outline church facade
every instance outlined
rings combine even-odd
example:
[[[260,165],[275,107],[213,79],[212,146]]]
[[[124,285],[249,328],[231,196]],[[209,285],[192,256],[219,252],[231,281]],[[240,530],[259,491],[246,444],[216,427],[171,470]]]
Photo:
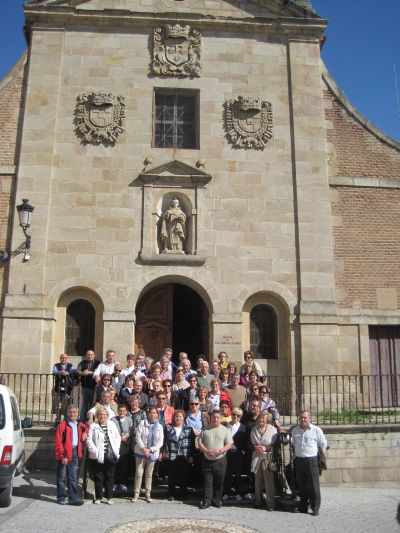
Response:
[[[25,4],[28,52],[0,84],[0,190],[1,245],[10,254],[1,263],[1,371],[6,372],[49,372],[59,353],[66,351],[77,361],[92,346],[99,357],[112,347],[122,361],[127,353],[140,351],[157,358],[164,346],[213,359],[222,350],[238,362],[244,350],[251,349],[269,375],[397,374],[400,366],[400,226],[400,144],[373,127],[348,101],[325,70],[319,54],[327,22],[315,13],[309,1],[255,0],[37,0]],[[15,208],[26,198],[33,207],[30,249],[26,248]]]

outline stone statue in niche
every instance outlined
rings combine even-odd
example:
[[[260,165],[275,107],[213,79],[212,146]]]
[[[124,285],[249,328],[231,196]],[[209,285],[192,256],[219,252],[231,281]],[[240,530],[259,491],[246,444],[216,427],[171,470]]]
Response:
[[[97,93],[93,92],[89,94],[82,94],[77,97],[77,104],[75,114],[76,132],[81,138],[83,143],[97,144],[104,143],[114,144],[120,134],[124,131],[125,109],[125,101],[123,96],[116,96],[110,93]]]
[[[177,24],[173,25],[167,24],[164,28],[158,27],[154,29],[154,35],[153,58],[152,69],[154,73],[161,75],[180,77],[199,77],[201,68],[200,63],[201,39],[200,34],[197,30],[191,29],[189,25],[183,26]]]
[[[249,148],[264,149],[267,142],[272,136],[272,130],[273,124],[271,103],[262,100],[256,97],[246,97],[240,96],[236,99],[229,100],[226,104],[225,111],[226,129],[228,136],[235,147],[242,148]]]
[[[161,215],[161,231],[160,235],[163,247],[162,253],[177,254],[184,254],[183,245],[186,237],[185,232],[186,216],[180,207],[179,200],[175,198],[172,201],[169,208]]]

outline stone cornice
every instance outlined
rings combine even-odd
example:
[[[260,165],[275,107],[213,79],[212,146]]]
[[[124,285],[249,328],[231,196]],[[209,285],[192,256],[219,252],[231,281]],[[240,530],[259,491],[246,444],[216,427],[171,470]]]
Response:
[[[383,188],[400,189],[400,169],[399,171],[399,179],[388,178],[368,177],[347,177],[343,176],[331,177],[329,179],[329,186],[350,187],[360,187],[379,188]]]
[[[325,67],[322,74],[323,79],[328,87],[337,99],[350,115],[354,118],[366,129],[381,141],[394,148],[400,151],[400,142],[397,141],[388,136],[382,131],[376,127],[356,109],[336,83]]]
[[[45,28],[49,26],[54,30],[56,26],[61,29],[67,26],[91,28],[92,32],[95,27],[103,29],[107,27],[120,28],[138,26],[159,25],[179,21],[194,25],[200,29],[213,29],[222,27],[227,30],[238,29],[242,31],[266,30],[281,34],[286,34],[306,35],[310,38],[321,38],[327,26],[327,21],[318,17],[303,18],[271,16],[270,18],[256,17],[235,18],[180,12],[179,14],[174,12],[157,13],[145,12],[135,12],[121,9],[89,10],[59,6],[41,6],[28,4],[24,7],[28,29]]]

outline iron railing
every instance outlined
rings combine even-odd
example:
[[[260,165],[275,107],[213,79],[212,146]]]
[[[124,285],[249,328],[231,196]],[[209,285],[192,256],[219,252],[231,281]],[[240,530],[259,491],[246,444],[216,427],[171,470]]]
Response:
[[[400,373],[390,375],[331,375],[277,376],[265,378],[271,389],[271,398],[275,400],[281,415],[281,425],[288,426],[295,423],[297,414],[302,409],[310,409],[314,423],[321,425],[364,424],[391,424],[400,422]],[[12,388],[15,392],[18,399],[22,417],[30,417],[36,425],[54,424],[56,420],[56,409],[54,393],[54,377],[50,374],[0,373],[0,382]],[[69,403],[80,404],[80,388],[78,384],[73,389],[69,398]]]

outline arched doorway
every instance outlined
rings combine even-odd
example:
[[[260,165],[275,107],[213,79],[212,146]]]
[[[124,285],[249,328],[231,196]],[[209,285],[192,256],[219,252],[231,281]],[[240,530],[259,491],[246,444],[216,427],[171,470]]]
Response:
[[[174,359],[178,359],[178,354],[182,351],[187,352],[193,364],[198,354],[204,354],[208,359],[209,351],[209,337],[208,333],[209,317],[207,308],[202,298],[192,289],[182,284],[168,283],[153,288],[141,296],[136,308],[135,348],[156,359],[160,356],[163,348],[169,347],[173,348]]]

